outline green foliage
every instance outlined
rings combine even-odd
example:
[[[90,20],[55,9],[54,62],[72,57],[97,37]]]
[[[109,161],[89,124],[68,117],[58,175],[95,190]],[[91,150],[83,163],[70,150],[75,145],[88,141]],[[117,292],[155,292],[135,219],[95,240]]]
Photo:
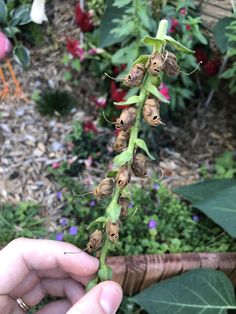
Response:
[[[16,205],[6,204],[0,205],[0,230],[1,228],[0,237],[0,246],[3,246],[12,240],[18,237],[42,237],[46,235],[46,231],[43,227],[44,218],[40,217],[39,210],[39,206],[35,204],[25,202],[21,202]]]
[[[227,54],[231,61],[232,59],[232,63],[229,69],[226,70],[221,76],[221,78],[229,80],[229,89],[231,94],[235,94],[236,92],[236,60],[235,62],[236,56],[236,23],[235,16],[229,26],[226,27],[226,34],[228,41],[228,49]]]
[[[47,115],[52,116],[57,115],[55,114],[62,116],[67,116],[70,112],[72,108],[76,106],[76,101],[74,97],[69,93],[65,91],[57,90],[51,90],[49,89],[42,93],[41,93],[40,97],[36,102],[36,107],[39,112],[43,115]]]
[[[234,156],[233,152],[227,151],[223,153],[223,155],[215,159],[214,170],[215,171],[214,178],[221,179],[229,179],[233,178],[236,173],[236,161],[234,160]]]
[[[200,183],[195,184],[177,189],[176,192],[182,196],[186,199],[193,202],[193,207],[200,209],[204,213],[220,226],[233,237],[236,237],[236,180],[232,179],[223,179],[221,180],[211,180]]]
[[[206,269],[192,270],[186,273],[153,285],[132,298],[133,301],[138,304],[150,314],[170,314],[174,313],[191,314],[198,314],[202,313],[211,314],[219,314],[226,313],[230,309],[236,309],[235,297],[233,285],[224,273],[218,271]]]

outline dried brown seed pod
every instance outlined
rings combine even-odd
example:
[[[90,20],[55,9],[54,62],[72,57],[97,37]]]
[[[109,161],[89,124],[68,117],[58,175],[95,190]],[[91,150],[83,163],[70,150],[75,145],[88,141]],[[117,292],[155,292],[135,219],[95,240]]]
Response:
[[[97,198],[104,198],[110,196],[112,194],[115,183],[115,180],[112,178],[106,178],[102,180],[94,191],[94,196]]]
[[[123,151],[127,146],[127,141],[129,137],[129,132],[128,130],[126,131],[121,130],[118,135],[113,145],[113,147],[112,145],[114,151],[119,153]]]
[[[102,231],[97,229],[98,230],[96,230],[90,235],[90,239],[87,245],[87,251],[90,253],[97,250],[101,247],[101,244],[103,236]]]
[[[119,236],[119,232],[120,222],[118,221],[115,223],[110,222],[112,221],[108,221],[106,225],[106,230],[108,237],[111,242],[116,242],[118,240]]]
[[[120,189],[124,189],[130,181],[131,175],[131,173],[129,169],[125,166],[121,166],[117,173],[116,177],[116,181]]]
[[[124,84],[129,87],[133,87],[140,86],[142,83],[144,77],[145,71],[145,66],[142,64],[135,64],[131,69],[129,73],[124,79]]]
[[[130,201],[129,199],[124,197],[120,197],[119,202],[119,203],[121,206],[120,218],[124,218],[127,217],[128,213],[128,209],[129,207]]]
[[[166,59],[164,64],[163,71],[169,76],[175,76],[179,75],[180,71],[179,66],[178,66],[176,57],[174,53],[167,51],[166,50],[166,54],[167,54],[165,59]]]
[[[119,118],[117,119],[115,123],[115,127],[118,129],[124,130],[124,131],[129,129],[135,122],[136,116],[136,110],[134,107],[130,107],[125,109],[124,109],[121,114]]]
[[[133,161],[131,165],[132,170],[135,175],[135,176],[140,177],[145,177],[147,173],[147,158],[143,154],[139,153],[134,156]]]
[[[154,53],[156,54],[152,54],[149,59],[146,66],[147,66],[148,70],[149,73],[156,76],[157,75],[159,75],[163,68],[164,64],[164,56],[159,53]]]
[[[145,120],[148,124],[152,126],[156,126],[164,123],[160,120],[160,104],[154,99],[147,99],[145,102],[143,109],[143,116]]]

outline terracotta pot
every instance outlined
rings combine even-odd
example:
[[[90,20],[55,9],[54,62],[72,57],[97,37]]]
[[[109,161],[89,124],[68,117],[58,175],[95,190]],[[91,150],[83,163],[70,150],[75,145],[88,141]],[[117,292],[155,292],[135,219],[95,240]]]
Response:
[[[148,287],[152,284],[180,274],[189,270],[204,268],[219,270],[225,273],[236,287],[236,253],[181,253],[179,254],[147,255],[133,256],[117,256],[108,258],[108,264],[113,268],[113,280],[119,283],[123,288],[125,294],[131,296]]]

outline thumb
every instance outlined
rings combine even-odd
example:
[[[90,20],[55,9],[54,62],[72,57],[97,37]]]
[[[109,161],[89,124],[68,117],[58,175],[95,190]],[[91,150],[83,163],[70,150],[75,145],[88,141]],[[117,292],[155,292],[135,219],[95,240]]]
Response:
[[[116,283],[112,281],[105,281],[96,286],[92,289],[82,298],[76,303],[73,306],[66,314],[115,314],[122,300],[122,290],[120,286]]]

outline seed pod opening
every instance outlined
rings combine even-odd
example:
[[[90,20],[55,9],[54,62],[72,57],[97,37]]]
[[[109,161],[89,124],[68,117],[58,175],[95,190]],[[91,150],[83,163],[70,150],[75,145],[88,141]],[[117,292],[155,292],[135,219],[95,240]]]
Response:
[[[152,126],[156,126],[164,123],[160,120],[160,105],[156,100],[152,99],[147,99],[143,108],[143,115],[144,119],[148,124]]]
[[[120,218],[124,218],[128,216],[128,210],[130,202],[130,200],[129,199],[124,197],[120,197],[119,202],[119,203],[121,206]]]
[[[143,154],[139,153],[134,156],[133,161],[131,165],[132,170],[135,175],[135,176],[140,177],[145,177],[147,173],[147,158]]]
[[[131,176],[131,172],[129,170],[126,166],[121,166],[116,176],[116,181],[120,189],[124,189],[130,181]]]
[[[115,183],[114,179],[112,178],[106,178],[102,180],[94,191],[94,193],[93,191],[95,197],[100,199],[101,198],[105,198],[111,195],[112,194]]]
[[[169,76],[175,76],[179,75],[180,69],[179,71],[179,66],[178,66],[176,57],[174,53],[167,51],[166,50],[167,56],[164,65],[163,71]]]
[[[153,75],[156,76],[160,74],[163,68],[164,64],[164,60],[163,56],[159,53],[154,53],[156,54],[152,54],[149,59],[147,64],[148,72]]]
[[[127,146],[127,141],[129,137],[129,133],[130,132],[126,131],[121,130],[118,135],[115,141],[112,146],[114,151],[119,153],[123,151]]]
[[[97,251],[101,246],[101,244],[103,236],[102,231],[97,229],[98,230],[96,230],[90,235],[90,239],[87,245],[87,251],[90,253],[94,251]]]
[[[118,221],[115,223],[114,224],[110,221],[108,221],[106,225],[106,230],[108,237],[111,242],[116,242],[118,240],[119,236],[119,230],[120,222]]]
[[[135,64],[131,69],[129,73],[124,79],[124,84],[129,87],[136,87],[141,85],[144,77],[145,72],[145,68],[143,64]]]
[[[116,121],[115,123],[115,127],[124,131],[128,130],[135,122],[136,116],[136,110],[134,107],[130,107],[123,110],[120,116]]]

